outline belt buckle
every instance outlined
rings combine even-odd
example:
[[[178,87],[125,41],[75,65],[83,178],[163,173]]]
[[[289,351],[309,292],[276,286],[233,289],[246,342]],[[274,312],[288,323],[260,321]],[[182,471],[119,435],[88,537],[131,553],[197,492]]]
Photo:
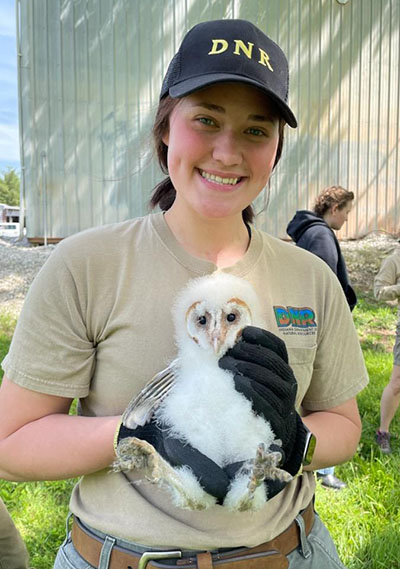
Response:
[[[138,569],[146,569],[148,563],[152,560],[162,559],[175,558],[181,558],[182,554],[181,551],[152,551],[150,552],[144,552],[141,556],[138,563]]]

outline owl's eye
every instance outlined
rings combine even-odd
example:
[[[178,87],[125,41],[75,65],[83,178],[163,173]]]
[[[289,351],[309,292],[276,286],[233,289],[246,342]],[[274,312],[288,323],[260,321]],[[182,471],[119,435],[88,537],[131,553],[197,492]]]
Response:
[[[198,319],[199,324],[203,326],[206,324],[207,320],[205,316],[203,315],[202,317],[201,315]]]
[[[236,317],[237,316],[233,313],[231,313],[227,315],[227,321],[230,322],[231,322],[235,321]]]

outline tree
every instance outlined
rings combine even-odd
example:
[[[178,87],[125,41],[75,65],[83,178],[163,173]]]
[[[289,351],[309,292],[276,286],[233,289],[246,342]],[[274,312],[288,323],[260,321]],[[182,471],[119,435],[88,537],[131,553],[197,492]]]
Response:
[[[18,206],[20,202],[20,179],[17,173],[12,167],[7,170],[0,175],[0,203],[4,203],[11,206]]]

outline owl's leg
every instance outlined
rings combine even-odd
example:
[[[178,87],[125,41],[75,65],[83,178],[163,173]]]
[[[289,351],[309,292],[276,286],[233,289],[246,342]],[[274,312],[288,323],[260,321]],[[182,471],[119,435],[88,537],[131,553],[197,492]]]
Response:
[[[176,506],[186,509],[195,510],[202,510],[208,508],[216,503],[216,499],[204,491],[190,468],[186,467],[180,467],[174,468],[166,461],[161,456],[150,443],[144,440],[133,437],[129,437],[120,442],[118,446],[118,457],[113,466],[113,471],[124,471],[146,469],[146,479],[160,486],[165,486],[170,492]]]
[[[286,483],[292,481],[292,476],[287,472],[279,468],[279,464],[282,458],[281,452],[269,452],[263,443],[258,446],[255,459],[247,461],[238,472],[232,483],[223,504],[230,509],[235,511],[258,510],[264,505],[268,498],[266,488],[263,482],[267,479],[276,480]]]

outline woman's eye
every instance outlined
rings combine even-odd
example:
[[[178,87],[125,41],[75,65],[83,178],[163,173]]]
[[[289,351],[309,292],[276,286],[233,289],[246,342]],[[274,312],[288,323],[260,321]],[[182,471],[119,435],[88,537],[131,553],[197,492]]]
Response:
[[[197,119],[200,123],[209,126],[215,126],[215,122],[211,119],[206,117],[201,117]]]
[[[266,134],[263,130],[256,128],[250,128],[246,131],[250,134],[256,136],[266,136]]]

